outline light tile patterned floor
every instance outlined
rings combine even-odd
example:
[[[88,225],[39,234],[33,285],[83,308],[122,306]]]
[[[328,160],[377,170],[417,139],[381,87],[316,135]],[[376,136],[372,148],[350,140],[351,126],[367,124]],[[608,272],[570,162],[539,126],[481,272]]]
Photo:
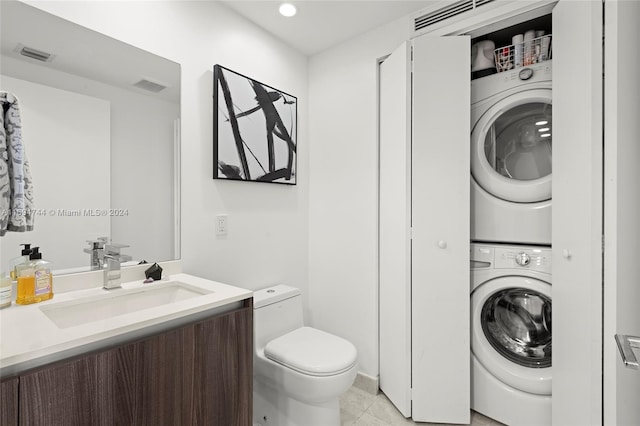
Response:
[[[420,425],[428,425],[432,423],[417,423],[405,418],[395,407],[382,392],[377,395],[373,395],[356,387],[352,387],[340,397],[341,417],[342,426],[397,426]],[[471,413],[471,425],[476,426],[501,426],[502,424],[473,411]]]

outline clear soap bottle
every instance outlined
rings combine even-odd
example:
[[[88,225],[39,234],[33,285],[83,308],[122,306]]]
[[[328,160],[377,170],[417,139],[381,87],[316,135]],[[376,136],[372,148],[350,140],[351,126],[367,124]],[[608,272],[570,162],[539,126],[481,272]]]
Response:
[[[0,276],[0,309],[6,308],[11,306],[12,292],[12,281],[8,273],[2,273]]]
[[[16,303],[24,305],[48,300],[53,297],[52,278],[50,262],[42,259],[42,255],[39,251],[39,247],[34,247],[29,256],[30,261],[25,265],[18,268],[17,292]]]
[[[20,244],[24,247],[21,252],[21,256],[15,258],[10,261],[10,269],[9,267],[10,278],[13,282],[17,280],[17,270],[20,265],[24,264],[29,262],[29,255],[31,252],[31,244]]]

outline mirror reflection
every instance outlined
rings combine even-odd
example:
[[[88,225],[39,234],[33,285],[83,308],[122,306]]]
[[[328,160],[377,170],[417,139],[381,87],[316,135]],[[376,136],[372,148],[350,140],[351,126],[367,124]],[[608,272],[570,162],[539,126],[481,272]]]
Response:
[[[2,270],[6,270],[10,259],[20,255],[20,244],[27,243],[40,247],[44,258],[52,262],[55,269],[63,273],[89,269],[91,258],[84,249],[89,247],[88,241],[107,236],[114,242],[129,245],[122,252],[131,256],[134,263],[144,260],[154,262],[179,258],[179,171],[180,65],[19,2],[3,0],[0,4],[1,33],[0,90],[12,93],[18,99],[25,151],[30,163],[34,189],[35,219],[33,232],[8,232],[0,238],[2,257]]]

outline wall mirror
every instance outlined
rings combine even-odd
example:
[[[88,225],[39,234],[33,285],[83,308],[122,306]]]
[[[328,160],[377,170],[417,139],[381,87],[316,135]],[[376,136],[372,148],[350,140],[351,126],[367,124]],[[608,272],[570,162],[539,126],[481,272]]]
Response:
[[[22,123],[23,140],[34,184],[35,212],[34,231],[21,233],[8,232],[0,238],[2,257],[2,270],[6,270],[10,259],[20,255],[19,244],[28,243],[39,247],[58,274],[89,270],[90,256],[83,250],[89,247],[87,241],[106,236],[114,242],[130,245],[122,252],[132,256],[135,263],[146,259],[149,263],[179,258],[180,252],[180,184],[180,65],[17,1],[1,1],[0,6],[1,33],[0,90],[10,92],[18,99]]]

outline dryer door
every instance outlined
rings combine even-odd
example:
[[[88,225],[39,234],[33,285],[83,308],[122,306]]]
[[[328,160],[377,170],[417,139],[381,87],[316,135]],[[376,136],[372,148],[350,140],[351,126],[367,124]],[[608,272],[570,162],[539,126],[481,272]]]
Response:
[[[552,147],[552,112],[551,89],[540,88],[520,92],[502,99],[489,108],[480,118],[473,129],[471,139],[471,164],[472,174],[481,187],[494,196],[511,202],[530,203],[551,199]]]
[[[543,395],[551,395],[551,362],[552,350],[551,327],[551,286],[546,282],[532,278],[517,276],[509,276],[492,279],[478,287],[472,294],[472,351],[482,365],[492,374],[506,384],[522,391]]]

